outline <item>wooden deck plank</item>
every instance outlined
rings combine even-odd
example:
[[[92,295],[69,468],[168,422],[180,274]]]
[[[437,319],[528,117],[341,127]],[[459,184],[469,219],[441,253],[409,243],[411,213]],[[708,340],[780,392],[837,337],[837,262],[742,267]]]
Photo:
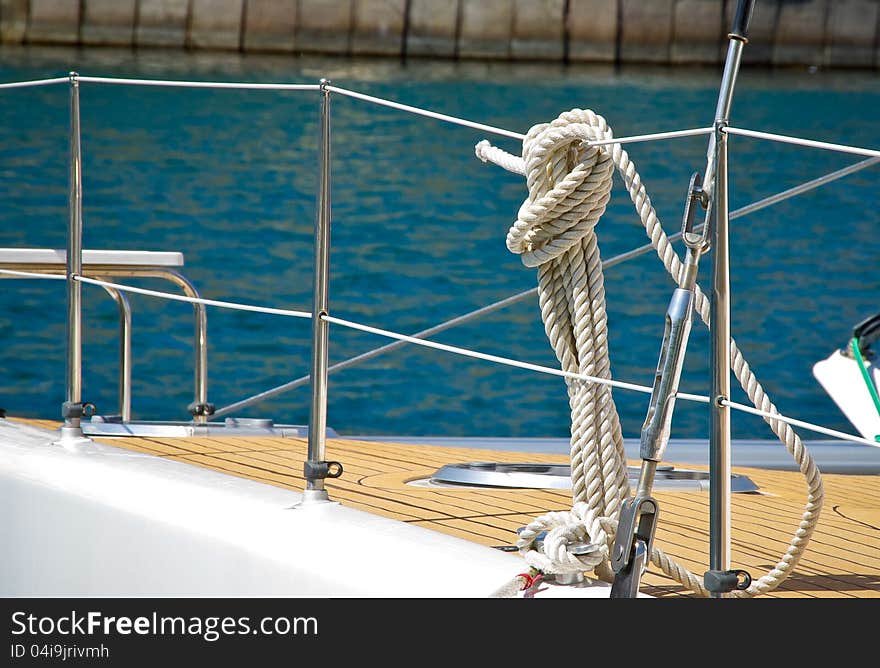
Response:
[[[490,546],[513,545],[517,529],[545,510],[564,508],[570,504],[567,491],[529,490],[524,494],[509,490],[460,490],[413,488],[404,484],[410,475],[421,475],[445,463],[475,461],[536,461],[535,455],[410,446],[340,440],[333,443],[334,457],[342,459],[361,487],[373,487],[405,504],[418,503],[439,514],[404,520]],[[858,554],[855,548],[880,541],[880,532],[836,514],[826,523],[835,533],[827,535],[817,528],[811,548],[782,587],[768,596],[839,597],[880,596],[880,562]],[[758,575],[774,565],[788,545],[803,512],[806,485],[794,474],[754,469],[738,470],[770,493],[734,495],[732,511],[736,528],[732,548],[736,563]],[[668,553],[699,574],[708,560],[708,494],[689,492],[657,492],[662,520],[656,538]],[[859,508],[867,508],[871,519],[878,511],[877,480],[871,476],[826,476],[826,497],[833,494]],[[278,442],[264,442],[247,453],[224,453],[221,458],[245,461],[260,468],[276,465],[283,471],[292,472],[305,455],[305,445],[288,441],[283,449],[269,449]],[[350,495],[341,481],[328,481],[328,489],[342,501],[377,512],[389,512],[390,507]],[[681,588],[656,571],[650,569],[642,582],[654,595],[682,595]],[[861,542],[846,538],[853,531],[865,534]],[[555,462],[565,463],[565,456],[554,456]],[[551,461],[542,454],[537,461]]]

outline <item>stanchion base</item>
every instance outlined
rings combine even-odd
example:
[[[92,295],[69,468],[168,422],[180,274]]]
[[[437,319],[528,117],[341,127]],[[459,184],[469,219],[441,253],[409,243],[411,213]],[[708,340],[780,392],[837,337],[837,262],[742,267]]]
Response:
[[[69,450],[77,450],[86,445],[93,445],[94,441],[90,438],[84,435],[81,427],[62,426],[60,429],[60,439],[53,441],[53,445],[57,445]]]
[[[299,503],[294,505],[293,508],[300,508],[330,504],[338,504],[338,502],[329,500],[328,492],[324,489],[319,490],[304,490],[302,493],[302,499]]]

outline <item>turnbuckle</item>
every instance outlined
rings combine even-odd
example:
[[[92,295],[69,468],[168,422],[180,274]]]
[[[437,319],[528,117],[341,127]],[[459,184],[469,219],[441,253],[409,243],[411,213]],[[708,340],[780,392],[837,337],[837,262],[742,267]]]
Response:
[[[694,296],[694,291],[680,288],[675,288],[666,314],[665,329],[648,409],[641,431],[640,444],[640,458],[660,463],[670,436],[672,418],[691,327]]]
[[[651,496],[637,496],[625,501],[621,511],[611,557],[611,565],[615,575],[610,594],[610,598],[637,598],[641,577],[647,568],[657,523],[658,509],[656,501]]]
[[[672,416],[691,328],[697,269],[701,255],[709,248],[709,225],[705,224],[700,232],[694,231],[695,203],[704,204],[706,197],[699,172],[694,172],[690,180],[685,203],[682,225],[682,238],[688,249],[679,286],[675,289],[666,312],[664,333],[647,414],[641,430],[641,444],[640,455],[643,460],[657,462],[661,461],[670,433]]]
[[[640,580],[647,567],[659,513],[658,504],[651,494],[657,464],[661,461],[670,436],[672,418],[691,328],[697,269],[701,255],[709,248],[709,227],[706,223],[700,232],[695,231],[694,223],[696,202],[707,208],[707,199],[699,172],[694,172],[689,183],[682,222],[682,237],[688,249],[678,287],[674,291],[666,312],[664,334],[647,413],[640,433],[640,455],[642,463],[638,488],[634,497],[625,501],[621,510],[611,561],[615,576],[611,591],[612,598],[635,598],[638,594]]]

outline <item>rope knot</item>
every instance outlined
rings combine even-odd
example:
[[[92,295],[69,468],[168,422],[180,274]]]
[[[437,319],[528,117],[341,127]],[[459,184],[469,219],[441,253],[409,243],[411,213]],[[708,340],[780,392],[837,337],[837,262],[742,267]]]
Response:
[[[609,551],[609,537],[602,526],[602,521],[586,503],[579,502],[569,511],[553,512],[547,513],[535,519],[521,531],[517,543],[520,553],[531,568],[544,573],[563,574],[590,571],[608,559]],[[575,550],[569,550],[570,546],[592,544],[593,549],[579,553]],[[546,531],[542,542],[537,540],[538,536]]]
[[[519,210],[517,220],[509,230],[506,242],[510,251],[521,255],[525,266],[535,267],[556,258],[575,246],[590,233],[604,212],[610,197],[614,164],[608,146],[590,147],[589,141],[614,138],[604,118],[589,110],[574,109],[563,113],[551,123],[537,124],[530,129],[523,143],[523,158],[529,194]]]

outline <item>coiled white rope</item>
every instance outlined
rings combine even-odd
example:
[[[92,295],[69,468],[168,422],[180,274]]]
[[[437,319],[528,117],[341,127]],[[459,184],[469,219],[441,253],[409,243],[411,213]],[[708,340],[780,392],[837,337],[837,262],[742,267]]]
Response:
[[[563,369],[601,377],[610,376],[607,340],[603,277],[594,228],[610,196],[613,166],[620,172],[649,238],[670,275],[678,284],[682,264],[662,228],[638,173],[620,144],[607,142],[614,137],[604,118],[589,110],[576,109],[562,114],[551,123],[532,126],[523,143],[522,159],[482,142],[476,146],[476,156],[526,176],[529,193],[507,235],[508,249],[521,255],[525,265],[538,267],[539,303],[546,332]],[[600,580],[614,579],[607,556],[613,540],[620,508],[629,491],[620,427],[610,388],[566,378],[572,415],[571,458],[573,509],[568,513],[548,513],[535,520],[534,527],[562,527],[562,533],[572,536],[572,525],[580,525],[578,540],[604,544],[601,561],[593,567]],[[775,590],[797,565],[816,526],[824,497],[821,476],[812,458],[791,426],[767,416],[765,420],[794,458],[807,481],[808,497],[802,519],[784,555],[766,575],[754,580],[747,590],[733,592],[731,596],[748,597]],[[567,572],[576,565],[552,546],[548,555],[546,537],[542,556],[534,556],[536,532],[527,527],[516,544],[531,568],[550,573]],[[755,407],[771,416],[778,413],[732,339],[730,366]],[[658,548],[652,548],[651,561],[667,575],[699,595],[708,596],[701,578],[686,570]],[[695,308],[708,326],[710,309],[709,301],[697,286]]]

